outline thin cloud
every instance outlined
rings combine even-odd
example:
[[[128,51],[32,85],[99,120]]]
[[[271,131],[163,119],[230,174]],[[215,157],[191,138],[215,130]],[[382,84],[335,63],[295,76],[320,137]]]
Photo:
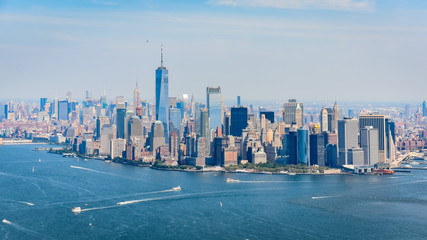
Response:
[[[374,2],[367,0],[209,0],[208,3],[216,5],[230,6],[239,7],[266,7],[270,8],[293,9],[325,9],[334,10],[357,11],[369,11],[373,10],[374,6]]]

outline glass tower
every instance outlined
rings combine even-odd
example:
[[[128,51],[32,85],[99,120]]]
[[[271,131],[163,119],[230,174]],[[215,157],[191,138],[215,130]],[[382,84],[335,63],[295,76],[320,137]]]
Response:
[[[309,133],[308,129],[302,128],[301,128],[297,130],[297,140],[298,144],[297,147],[297,151],[298,163],[309,165]]]
[[[166,143],[168,143],[169,137],[169,106],[168,83],[168,70],[163,65],[163,51],[161,51],[161,65],[156,71],[156,91],[155,95],[156,99],[155,103],[156,105],[156,120],[162,122],[164,127],[164,136],[166,140]]]
[[[218,127],[222,128],[222,105],[223,107],[221,92],[221,88],[219,87],[207,87],[207,105],[209,113],[210,124],[210,128],[216,130]]]

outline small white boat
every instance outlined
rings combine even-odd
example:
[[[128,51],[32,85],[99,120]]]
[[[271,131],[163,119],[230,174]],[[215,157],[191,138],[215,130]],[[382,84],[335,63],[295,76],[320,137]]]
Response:
[[[221,208],[222,206],[222,202],[219,202],[220,206]]]
[[[109,160],[105,160],[106,163],[111,163],[113,161]]]
[[[4,223],[10,223],[8,220],[4,219],[1,221]]]
[[[82,211],[81,207],[74,207],[73,209],[72,207],[72,212],[75,213],[80,213]]]
[[[288,173],[288,175],[296,175],[296,173]]]
[[[239,180],[230,178],[227,178],[226,181],[228,183],[236,183],[241,182]]]
[[[34,166],[33,165],[32,172],[35,172]]]
[[[173,186],[172,191],[181,191],[181,187],[179,186],[175,187],[174,188]]]
[[[38,159],[38,162],[41,162],[41,159]]]

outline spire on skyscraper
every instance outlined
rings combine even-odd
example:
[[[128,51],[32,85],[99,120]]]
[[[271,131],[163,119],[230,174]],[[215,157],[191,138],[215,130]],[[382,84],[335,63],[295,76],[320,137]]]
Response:
[[[161,45],[161,67],[163,67],[163,45]]]

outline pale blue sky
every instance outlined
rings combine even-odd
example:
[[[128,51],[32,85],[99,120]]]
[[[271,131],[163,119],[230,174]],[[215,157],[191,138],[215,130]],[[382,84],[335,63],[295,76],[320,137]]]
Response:
[[[205,86],[221,86],[225,99],[233,99],[240,94],[244,100],[259,99],[284,100],[290,98],[325,101],[381,101],[402,102],[419,101],[425,98],[427,86],[427,3],[422,1],[390,0],[386,1],[362,0],[224,0],[192,1],[97,1],[4,1],[0,0],[0,99],[13,98],[64,97],[69,89],[75,98],[83,98],[85,90],[91,91],[95,97],[99,97],[105,89],[110,100],[117,95],[132,96],[135,83],[138,78],[143,99],[153,100],[154,94],[154,72],[160,63],[160,44],[165,46],[165,66],[169,69],[170,95],[194,94],[196,99],[205,100]]]

